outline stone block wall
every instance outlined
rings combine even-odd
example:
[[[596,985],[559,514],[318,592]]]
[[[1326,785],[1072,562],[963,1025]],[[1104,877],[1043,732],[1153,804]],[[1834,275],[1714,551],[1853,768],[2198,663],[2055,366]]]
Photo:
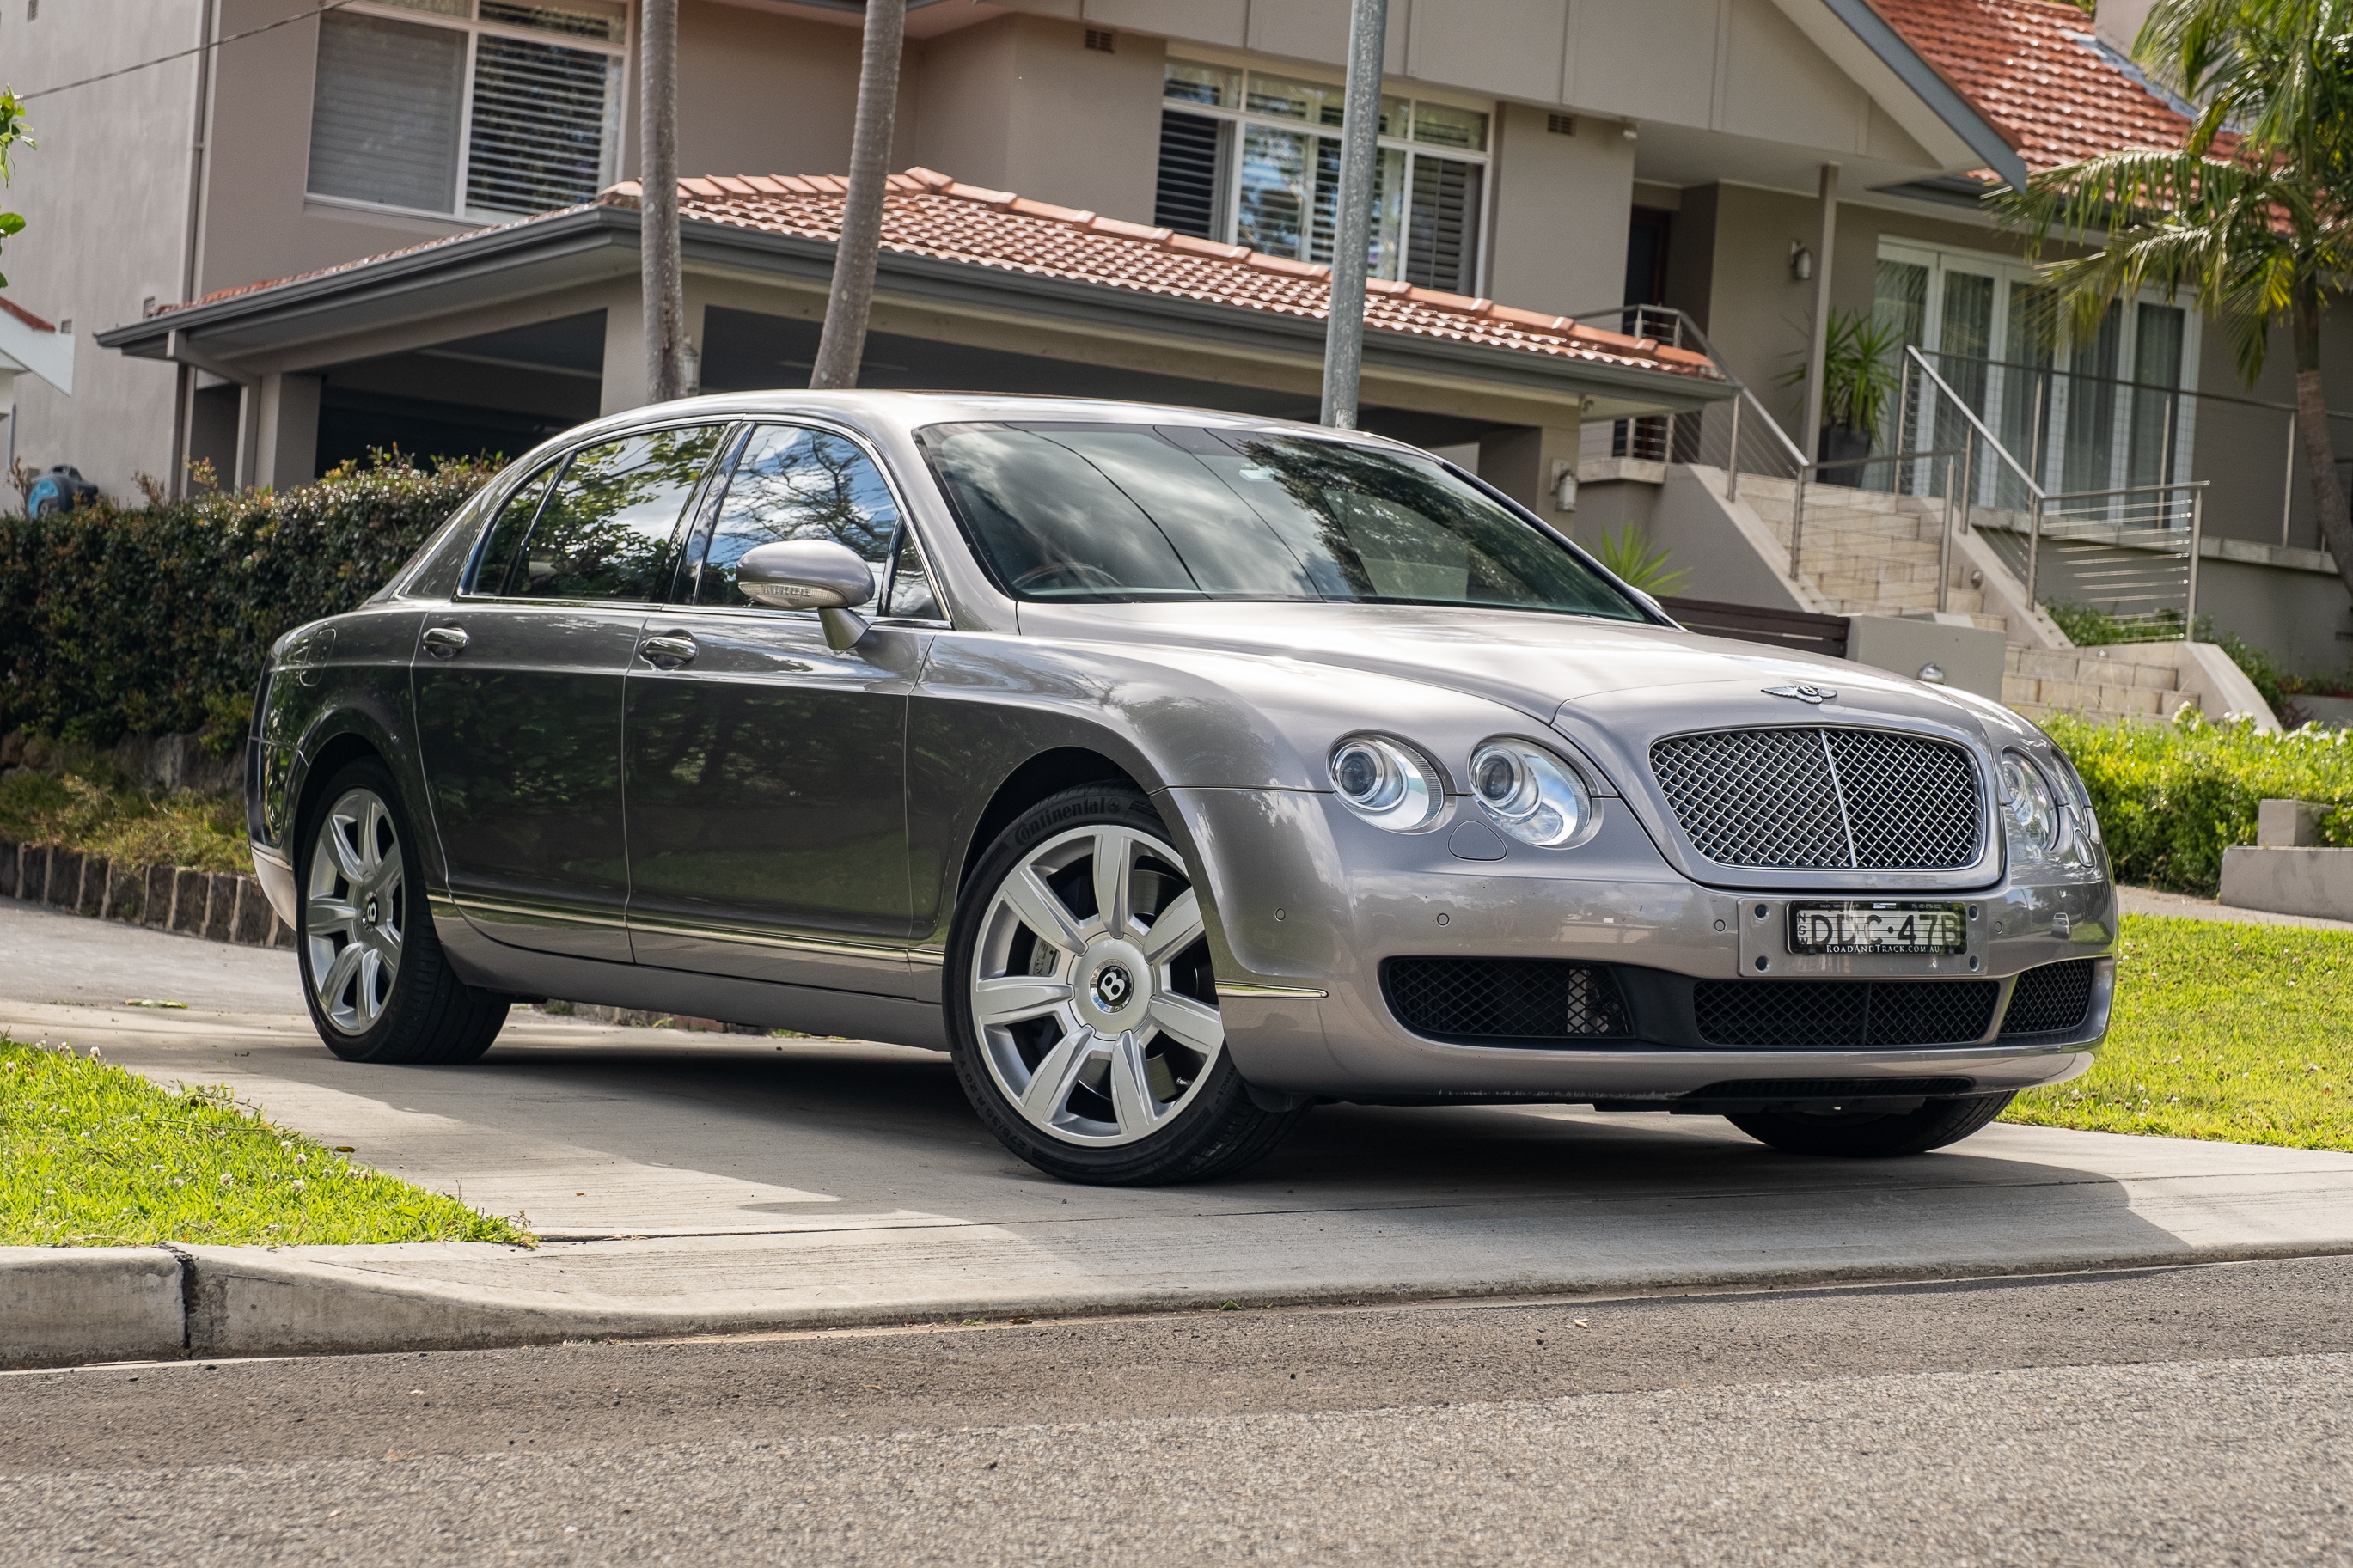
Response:
[[[241,945],[291,949],[294,931],[277,917],[256,878],[236,873],[209,873],[186,868],[126,865],[87,856],[58,846],[19,844],[0,838],[0,895],[90,918],[106,919]]]

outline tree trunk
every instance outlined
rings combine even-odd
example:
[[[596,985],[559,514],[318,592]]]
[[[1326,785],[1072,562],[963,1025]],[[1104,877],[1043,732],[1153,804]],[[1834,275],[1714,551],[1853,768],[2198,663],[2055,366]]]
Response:
[[[809,384],[814,390],[855,388],[870,318],[880,238],[880,226],[893,133],[906,0],[867,0],[863,55],[849,182],[827,315]]]
[[[2321,303],[2317,285],[2305,284],[2296,289],[2294,316],[2297,436],[2303,450],[2323,544],[2330,552],[2349,592],[2353,592],[2353,517],[2348,516],[2347,499],[2338,479],[2320,364]]]
[[[641,284],[649,400],[659,403],[686,396],[684,314],[678,195],[676,40],[678,0],[643,0],[641,53]]]

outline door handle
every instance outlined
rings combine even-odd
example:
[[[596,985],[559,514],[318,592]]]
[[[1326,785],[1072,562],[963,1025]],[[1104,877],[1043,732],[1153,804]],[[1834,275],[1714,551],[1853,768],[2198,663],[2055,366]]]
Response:
[[[691,635],[681,633],[648,637],[639,646],[638,655],[659,669],[673,669],[691,662],[700,648]]]
[[[421,640],[427,651],[438,658],[448,659],[461,651],[469,645],[468,633],[457,626],[431,626],[424,630]]]

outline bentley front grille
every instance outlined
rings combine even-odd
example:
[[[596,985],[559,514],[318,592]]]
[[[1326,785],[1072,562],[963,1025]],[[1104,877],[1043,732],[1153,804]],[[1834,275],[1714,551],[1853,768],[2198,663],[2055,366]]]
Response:
[[[1982,1038],[1992,1023],[2001,986],[1994,980],[1895,981],[1705,981],[1694,987],[1695,1021],[1700,1037],[1711,1045],[1743,1047],[1855,1048],[1967,1044]]]
[[[2080,1031],[2090,1005],[2094,978],[2094,960],[2084,959],[2056,963],[2027,970],[2019,975],[2002,1026],[2002,1037]]]
[[[1615,978],[1607,967],[1555,960],[1406,957],[1389,960],[1382,973],[1391,1008],[1401,1022],[1418,1033],[1457,1040],[1531,1043],[1621,1037],[1630,1033],[1627,1010]]]
[[[1721,864],[1766,869],[1952,869],[1974,865],[1982,851],[1982,816],[1978,773],[1967,750],[1947,742],[1881,731],[1812,726],[1694,733],[1659,741],[1650,749],[1652,770],[1672,810],[1701,856]]]

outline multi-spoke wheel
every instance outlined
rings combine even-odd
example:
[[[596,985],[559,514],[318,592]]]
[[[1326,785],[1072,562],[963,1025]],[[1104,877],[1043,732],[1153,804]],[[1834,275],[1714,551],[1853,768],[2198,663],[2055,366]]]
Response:
[[[1298,1113],[1260,1110],[1228,1058],[1199,897],[1149,802],[1128,787],[1092,786],[1067,792],[1036,806],[997,839],[968,884],[950,941],[950,1003],[959,1074],[981,1115],[1012,1151],[1046,1171],[1072,1180],[1137,1184],[1194,1179],[1238,1168],[1268,1150]]]
[[[381,763],[369,759],[348,765],[318,792],[305,816],[298,952],[305,994],[316,1028],[331,1049],[348,1059],[384,1062],[457,1062],[479,1057],[494,1039],[508,1012],[509,1000],[467,986],[448,968],[405,851],[410,838],[392,776]]]
[[[392,994],[402,955],[406,889],[401,847],[384,798],[364,785],[344,792],[320,818],[311,859],[303,921],[306,964],[317,1009],[336,1030],[347,1035],[364,1035],[376,1024]]]

